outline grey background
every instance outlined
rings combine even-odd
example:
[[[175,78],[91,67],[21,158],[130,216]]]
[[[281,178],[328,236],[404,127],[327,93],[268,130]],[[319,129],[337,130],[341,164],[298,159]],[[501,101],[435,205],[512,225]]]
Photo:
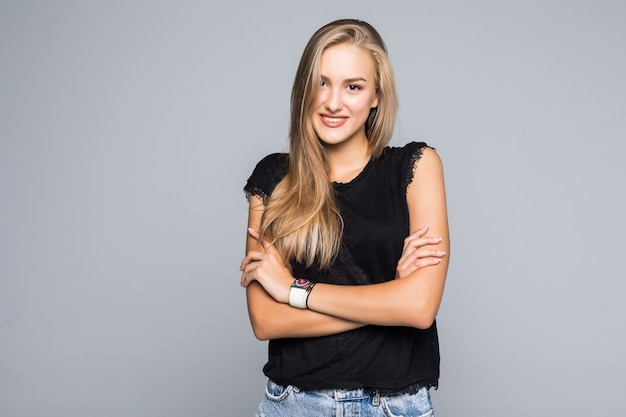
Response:
[[[265,154],[286,149],[289,93],[297,62],[307,39],[320,25],[339,17],[360,17],[375,25],[387,42],[397,78],[401,106],[394,144],[424,139],[437,148],[445,163],[453,248],[447,288],[439,318],[442,358],[442,384],[433,394],[438,416],[624,415],[623,378],[626,373],[624,329],[625,158],[626,59],[624,54],[626,3],[618,1],[347,1],[283,2],[0,1],[0,416],[252,416],[262,396],[266,344],[252,338],[237,270],[244,251],[246,204],[241,188],[256,162]]]

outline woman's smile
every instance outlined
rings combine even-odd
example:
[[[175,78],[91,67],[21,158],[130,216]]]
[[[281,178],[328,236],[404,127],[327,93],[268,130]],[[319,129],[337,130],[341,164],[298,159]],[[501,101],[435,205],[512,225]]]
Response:
[[[331,128],[338,128],[342,126],[347,122],[348,118],[346,117],[337,117],[324,115],[320,115],[321,120],[324,125]]]

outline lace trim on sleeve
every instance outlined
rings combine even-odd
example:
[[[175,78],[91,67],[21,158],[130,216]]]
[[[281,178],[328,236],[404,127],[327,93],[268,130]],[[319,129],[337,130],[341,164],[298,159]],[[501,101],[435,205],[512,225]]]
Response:
[[[249,184],[245,187],[244,192],[245,196],[248,202],[249,202],[252,195],[256,196],[260,198],[265,202],[266,202],[269,197],[265,192],[258,187],[254,185]]]
[[[409,164],[407,168],[405,177],[404,182],[405,191],[412,182],[415,174],[415,170],[418,162],[421,158],[423,153],[424,146],[421,146],[414,149],[409,159]]]

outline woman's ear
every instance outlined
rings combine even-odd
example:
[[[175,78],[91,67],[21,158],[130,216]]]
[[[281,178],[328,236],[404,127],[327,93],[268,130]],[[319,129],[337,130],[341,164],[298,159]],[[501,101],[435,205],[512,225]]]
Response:
[[[379,102],[379,97],[377,93],[371,105],[371,108],[376,108],[378,106]]]

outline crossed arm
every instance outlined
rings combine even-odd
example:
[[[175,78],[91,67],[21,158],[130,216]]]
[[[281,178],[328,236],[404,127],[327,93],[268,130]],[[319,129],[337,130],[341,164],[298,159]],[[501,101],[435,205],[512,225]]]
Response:
[[[251,197],[248,223],[249,229],[246,248],[247,254],[241,264],[242,274],[241,283],[247,290],[248,311],[255,336],[260,340],[290,337],[309,337],[333,334],[357,328],[369,324],[426,328],[430,327],[437,313],[442,298],[449,257],[449,239],[442,165],[438,155],[431,149],[426,149],[416,166],[414,178],[407,190],[407,198],[411,230],[415,230],[404,242],[403,252],[397,267],[396,279],[379,284],[355,286],[344,286],[318,283],[308,298],[308,310],[294,308],[288,305],[289,290],[294,278],[283,263],[280,255],[272,245],[257,240],[263,209],[263,202],[257,197]]]

